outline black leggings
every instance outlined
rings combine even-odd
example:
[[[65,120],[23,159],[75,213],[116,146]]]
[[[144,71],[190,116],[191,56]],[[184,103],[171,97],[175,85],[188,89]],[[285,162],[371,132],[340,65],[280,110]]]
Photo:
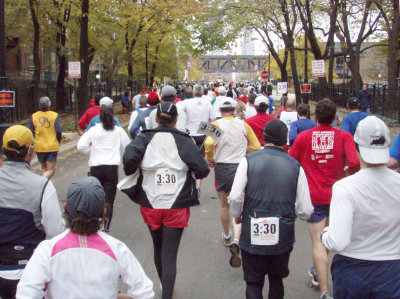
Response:
[[[281,277],[279,277],[268,275],[269,283],[269,290],[268,299],[283,299],[284,297],[284,287],[283,282]],[[257,282],[246,282],[247,285],[246,290],[246,299],[262,299],[263,297],[262,292],[264,284],[264,280]]]
[[[106,228],[109,229],[113,213],[113,208],[117,189],[118,179],[118,165],[101,165],[99,166],[94,166],[90,168],[91,175],[97,178],[103,186],[105,194],[105,205],[106,209],[105,222],[105,226],[109,226]]]
[[[11,280],[5,279],[0,277],[0,298],[7,299],[14,299],[16,294],[17,285],[19,281],[20,280]]]
[[[153,240],[154,252],[154,260],[158,275],[162,284],[162,299],[171,299],[173,294],[174,287],[176,276],[176,272],[177,256],[180,242],[183,231],[183,228],[172,228],[164,226],[157,230],[153,230],[149,227],[151,235]]]

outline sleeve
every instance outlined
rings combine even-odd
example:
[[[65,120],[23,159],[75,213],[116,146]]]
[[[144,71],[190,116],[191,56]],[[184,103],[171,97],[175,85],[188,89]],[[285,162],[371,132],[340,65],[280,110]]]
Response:
[[[46,285],[51,279],[51,267],[50,269],[51,250],[50,241],[42,241],[35,250],[31,258],[27,264],[24,270],[21,278],[17,288],[16,299],[40,299],[44,298],[45,291]]]
[[[135,173],[136,171],[139,167],[147,148],[147,142],[145,139],[147,135],[145,134],[139,134],[137,137],[126,146],[123,158],[124,171],[127,176]]]
[[[88,122],[87,117],[87,113],[85,110],[85,112],[80,119],[79,118],[78,124],[83,131],[87,128]]]
[[[210,136],[207,136],[204,143],[205,151],[205,156],[207,160],[211,160],[214,158],[215,152],[216,143],[215,142]],[[219,123],[216,121],[212,123],[218,126],[219,126]]]
[[[348,171],[351,175],[357,172],[360,168],[360,163],[358,158],[357,151],[355,145],[354,140],[351,134],[347,132],[343,132],[345,135],[344,148],[345,156],[347,161]]]
[[[136,258],[133,254],[125,244],[121,244],[119,248],[118,260],[119,262],[121,274],[121,280],[128,286],[127,293],[130,298],[139,299],[150,299],[154,298],[153,284],[151,280],[147,277],[142,267]]]
[[[209,104],[210,109],[209,116],[209,120],[212,121],[216,119],[216,117],[214,109],[213,109],[211,104],[209,102],[210,106]]]
[[[132,125],[129,130],[131,138],[134,139],[136,136],[136,132],[140,127],[140,118],[138,115],[134,121]]]
[[[345,116],[343,119],[341,126],[341,130],[348,132],[351,134],[351,123],[348,116]]]
[[[77,145],[77,149],[81,152],[87,154],[90,152],[92,140],[91,137],[92,134],[90,133],[93,131],[88,130],[90,131],[85,132],[80,138]],[[87,128],[89,129],[89,127]]]
[[[299,134],[296,138],[293,144],[288,153],[291,157],[295,159],[299,162],[301,163],[301,150],[302,134]]]
[[[393,142],[393,143],[390,148],[390,157],[397,160],[398,161],[400,161],[400,134],[398,134],[398,135]]]
[[[297,123],[296,125],[293,121],[290,126],[289,135],[289,145],[292,146],[297,136],[298,132],[298,128]]]
[[[115,124],[120,127],[121,127],[121,125],[118,119],[119,118],[114,117]]]
[[[55,121],[55,122],[54,126],[55,124],[56,135],[58,142],[60,142],[62,137],[61,127],[60,123],[60,119],[58,115]]]
[[[31,131],[33,135],[34,137],[35,135],[35,129],[33,124],[33,120],[32,115],[29,122],[29,125],[28,126]]]
[[[303,220],[308,220],[311,216],[313,212],[314,209],[311,202],[310,194],[307,179],[304,171],[302,167],[300,167],[297,185],[296,202],[296,214]]]
[[[132,126],[138,115],[138,113],[136,110],[132,112],[131,115],[128,127],[128,131],[130,131],[130,129]]]
[[[181,135],[175,136],[176,145],[178,150],[178,153],[183,162],[187,164],[189,168],[194,174],[196,179],[200,179],[204,178],[209,174],[210,170],[206,162],[201,155],[201,154],[195,143],[191,141],[188,137],[185,137]]]
[[[186,112],[180,108],[178,110],[178,117],[177,122],[175,128],[183,132],[186,132]],[[185,105],[182,106],[185,107]]]
[[[238,218],[241,214],[244,200],[245,193],[245,189],[247,184],[248,179],[247,174],[248,163],[246,157],[244,157],[239,164],[235,175],[231,191],[228,197],[228,202],[230,206],[230,214],[234,217]]]
[[[121,128],[120,132],[121,136],[121,142],[120,147],[122,155],[123,155],[124,152],[126,147],[130,142],[129,136],[127,134],[124,129]]]
[[[94,126],[95,124],[95,120],[94,122],[95,117],[93,117],[89,123],[89,124],[85,130],[85,132],[88,132],[90,128]]]
[[[247,149],[247,154],[257,151],[261,149],[261,146],[254,132],[250,126],[247,123],[243,122],[244,125],[247,133],[248,144]]]
[[[42,216],[41,223],[43,227],[47,237],[51,238],[63,232],[65,228],[65,224],[62,217],[59,203],[55,187],[51,181],[48,181],[47,185],[44,190],[43,195],[41,206],[42,213],[41,211]]]
[[[336,183],[333,185],[332,194],[332,198],[330,207],[329,228],[327,232],[323,234],[322,239],[322,243],[328,250],[337,252],[339,253],[346,249],[351,242],[351,238],[352,232],[354,208],[352,203],[349,197],[349,193],[341,186]]]

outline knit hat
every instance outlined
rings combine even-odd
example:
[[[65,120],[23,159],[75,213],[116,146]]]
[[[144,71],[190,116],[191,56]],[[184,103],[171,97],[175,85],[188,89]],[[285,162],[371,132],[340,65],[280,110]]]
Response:
[[[93,177],[87,177],[72,183],[67,192],[66,209],[68,213],[71,217],[76,217],[77,212],[81,212],[85,214],[88,218],[95,219],[102,218],[104,212],[105,198],[105,193],[103,188],[101,184],[97,178]]]
[[[159,97],[157,93],[155,92],[150,92],[148,95],[148,104],[152,106],[157,105],[160,101],[159,102]]]
[[[277,146],[282,146],[286,144],[287,144],[287,139],[288,129],[286,125],[281,120],[277,119],[273,119],[266,124],[264,130],[263,135],[265,143],[271,143]]]

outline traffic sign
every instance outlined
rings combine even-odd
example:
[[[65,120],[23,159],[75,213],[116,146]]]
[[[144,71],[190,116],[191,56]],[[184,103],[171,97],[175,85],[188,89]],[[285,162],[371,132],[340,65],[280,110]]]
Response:
[[[269,73],[268,72],[264,70],[264,71],[261,72],[261,78],[264,79],[268,79],[269,75]]]
[[[13,91],[9,91],[4,90],[0,91],[0,108],[3,107],[15,107],[15,92]]]
[[[78,62],[69,62],[68,65],[68,78],[81,78],[81,64],[78,60]]]
[[[304,83],[306,84],[301,84],[301,93],[306,94],[312,93],[311,92],[311,84],[308,84]]]

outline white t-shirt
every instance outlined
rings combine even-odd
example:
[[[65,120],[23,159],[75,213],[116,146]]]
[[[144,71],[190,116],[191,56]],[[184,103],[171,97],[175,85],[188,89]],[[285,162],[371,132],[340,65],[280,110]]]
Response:
[[[298,120],[298,115],[297,111],[282,111],[280,114],[280,120],[285,123],[288,129],[288,133],[287,144],[289,144],[289,136],[291,123]]]
[[[138,113],[137,109],[135,110],[131,113],[131,115],[128,127],[128,131],[130,131],[130,129],[136,119],[138,115]],[[147,107],[143,107],[145,108],[140,108],[141,111],[144,111],[148,109]]]
[[[87,298],[118,298],[118,282],[120,278],[128,287],[127,293],[131,298],[146,299],[154,298],[153,283],[146,275],[137,259],[125,244],[109,235],[101,232],[88,236],[77,235],[68,230],[54,238],[40,243],[26,267],[18,286],[16,298],[21,299],[62,298],[66,299]]]
[[[246,119],[256,115],[257,113],[256,109],[252,106],[249,106],[247,103],[246,107],[245,116]]]
[[[90,153],[89,162],[89,166],[110,165],[119,165],[126,146],[131,142],[126,132],[121,127],[115,126],[113,130],[108,131],[104,129],[102,123],[97,123],[96,125],[82,135],[77,145],[77,149],[81,152],[86,153]]]
[[[211,103],[199,97],[194,98],[183,101],[184,105],[182,105],[182,109],[186,114],[186,126],[192,136],[198,136],[197,131],[199,125],[202,120],[207,122],[216,118]]]

